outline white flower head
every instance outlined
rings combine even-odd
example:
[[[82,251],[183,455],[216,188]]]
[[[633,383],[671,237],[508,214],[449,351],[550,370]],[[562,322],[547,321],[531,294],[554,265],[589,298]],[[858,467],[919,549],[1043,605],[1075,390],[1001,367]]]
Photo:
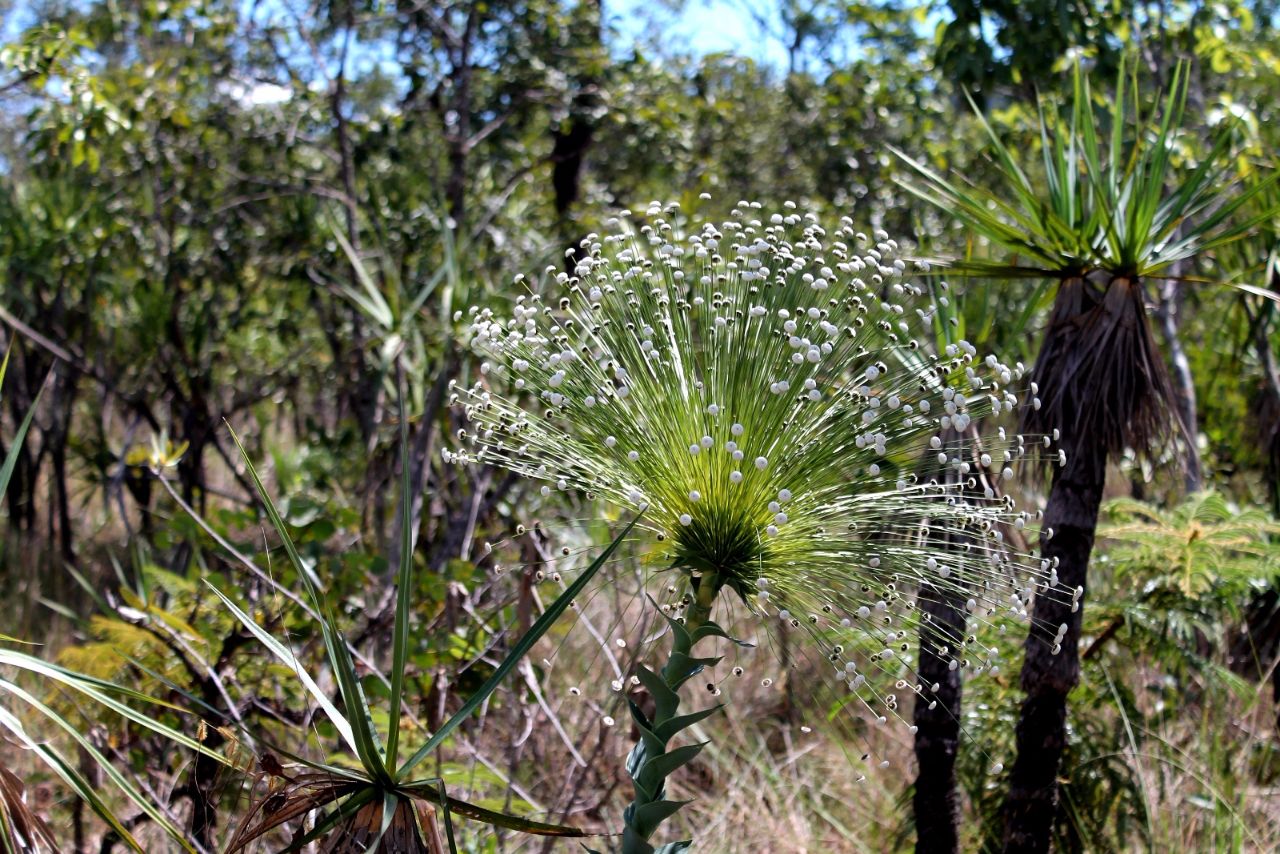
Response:
[[[1049,578],[1038,562],[1014,550],[999,532],[1023,517],[998,490],[1034,441],[1002,433],[976,444],[959,437],[1019,402],[1011,386],[1024,372],[961,341],[933,352],[935,304],[928,286],[912,282],[887,235],[872,249],[847,221],[828,232],[815,217],[789,210],[776,222],[743,205],[724,223],[667,221],[658,208],[639,232],[618,221],[615,232],[586,239],[572,271],[548,280],[544,291],[519,298],[508,315],[478,309],[470,329],[473,345],[493,367],[480,383],[458,397],[472,425],[457,459],[483,462],[588,492],[622,507],[649,507],[640,524],[661,537],[672,565],[693,574],[713,573],[761,614],[788,613],[782,622],[809,631],[848,680],[848,687],[880,714],[886,705],[874,675],[910,672],[901,632],[920,623],[918,601],[945,593],[971,603],[972,620],[990,624],[1025,615],[1029,592]],[[962,662],[967,638],[956,638],[950,654]]]

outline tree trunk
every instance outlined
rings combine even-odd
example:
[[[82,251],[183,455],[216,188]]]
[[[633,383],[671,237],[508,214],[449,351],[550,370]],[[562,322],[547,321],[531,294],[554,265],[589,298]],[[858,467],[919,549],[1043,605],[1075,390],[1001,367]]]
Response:
[[[38,522],[37,509],[40,505],[36,492],[39,480],[40,455],[32,451],[39,433],[39,423],[33,420],[32,431],[18,449],[16,461],[5,497],[9,510],[8,526],[15,537],[19,531],[25,531],[30,536],[35,536]],[[4,397],[9,406],[12,426],[16,429],[34,405],[51,365],[32,358],[31,353],[15,349],[6,377]],[[0,441],[0,453],[6,456],[12,449]]]
[[[601,0],[587,0],[575,7],[570,25],[576,47],[575,52],[581,51],[582,57],[576,60],[579,65],[571,80],[576,91],[571,99],[567,116],[552,130],[553,144],[551,159],[555,210],[560,227],[567,232],[572,231],[571,209],[581,197],[581,185],[586,157],[595,137],[601,103],[598,69],[606,64],[603,36],[603,13]],[[571,242],[568,249],[577,249]]]
[[[567,119],[563,128],[553,131],[553,149],[551,157],[553,168],[552,180],[556,214],[563,220],[580,197],[581,175],[586,153],[594,136],[594,124],[590,118],[579,112]]]
[[[949,657],[936,654],[939,645],[954,646],[956,637],[963,637],[966,627],[964,599],[957,590],[937,591],[919,606],[930,622],[921,629],[918,677],[924,689],[915,699],[913,722],[917,728],[914,747],[918,767],[913,796],[917,854],[951,854],[959,851],[958,830],[958,801],[956,791],[955,762],[960,736],[959,712],[962,699],[962,683],[960,669],[952,670],[948,667]]]
[[[451,51],[451,63],[450,80],[452,92],[449,109],[445,114],[445,140],[448,152],[449,169],[445,187],[445,195],[456,234],[464,234],[469,176],[468,156],[473,144],[471,137],[472,111],[472,79],[474,68],[471,61],[474,42],[480,23],[480,5],[472,3],[470,7],[463,32]]]
[[[966,596],[961,587],[940,588],[928,584],[918,597],[920,610],[927,622],[921,627],[917,676],[924,689],[914,699],[913,720],[916,730],[914,744],[917,768],[913,799],[917,854],[952,854],[959,851],[958,814],[959,805],[956,788],[955,762],[960,739],[960,717],[963,683],[960,669],[950,669],[951,656],[938,654],[940,647],[958,648],[966,634],[967,626]],[[949,429],[944,435],[946,445],[976,439],[976,429],[965,436]],[[938,541],[940,549],[958,545],[963,538],[948,535]],[[947,481],[954,484],[958,475],[948,470]]]
[[[1032,624],[1027,635],[1021,683],[1025,695],[1016,732],[1017,753],[1003,807],[1005,852],[1047,852],[1054,826],[1059,768],[1066,743],[1066,698],[1079,680],[1081,611],[1109,455],[1129,446],[1142,454],[1163,446],[1176,432],[1176,397],[1149,324],[1142,281],[1097,269],[1084,278],[1064,279],[1059,285],[1053,313],[1032,375],[1043,405],[1025,409],[1022,431],[1044,435],[1061,428],[1066,464],[1056,469],[1042,523],[1041,554],[1057,573],[1055,583],[1035,596]]]
[[[1193,376],[1188,358],[1179,336],[1179,323],[1182,312],[1177,281],[1171,280],[1164,281],[1160,286],[1157,314],[1173,368],[1171,375],[1173,379],[1178,414],[1183,428],[1186,445],[1184,483],[1188,495],[1197,491],[1202,487],[1203,476],[1198,444],[1197,399]],[[1180,275],[1180,264],[1173,272]]]
[[[1043,517],[1042,556],[1056,563],[1058,586],[1036,595],[1032,628],[1027,635],[1020,687],[1026,693],[1016,731],[1017,752],[1004,805],[1004,852],[1048,852],[1055,817],[1058,773],[1066,741],[1066,707],[1068,694],[1079,681],[1080,665],[1078,646],[1087,573],[1105,481],[1106,451],[1100,448],[1089,454],[1086,444],[1079,442],[1077,456],[1056,473]],[[1068,626],[1059,651],[1053,653],[1054,637],[1062,623]]]

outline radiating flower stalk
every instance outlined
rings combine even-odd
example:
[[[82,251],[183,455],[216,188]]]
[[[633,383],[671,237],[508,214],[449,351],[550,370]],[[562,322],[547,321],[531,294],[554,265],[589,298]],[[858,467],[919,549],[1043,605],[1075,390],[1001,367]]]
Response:
[[[831,233],[791,203],[768,215],[759,204],[741,202],[723,224],[688,220],[675,205],[651,204],[635,229],[630,211],[609,222],[609,235],[588,235],[568,270],[549,269],[538,285],[516,277],[521,290],[508,315],[472,308],[471,343],[484,357],[480,381],[453,394],[470,421],[448,459],[496,465],[542,481],[541,492],[581,491],[621,508],[646,510],[638,527],[650,531],[656,557],[686,579],[687,592],[675,608],[665,607],[674,649],[660,675],[641,666],[636,674],[657,704],[652,719],[631,703],[642,738],[627,763],[637,794],[627,811],[623,851],[652,851],[650,835],[680,804],[664,798],[665,777],[696,754],[700,745],[667,750],[669,739],[713,709],[677,717],[679,685],[719,658],[696,658],[693,647],[708,637],[728,637],[710,617],[726,588],[772,630],[802,630],[826,659],[849,707],[879,723],[909,725],[898,713],[903,697],[927,689],[915,678],[907,635],[929,619],[917,604],[941,593],[961,593],[973,632],[938,645],[952,667],[976,673],[995,666],[995,651],[978,638],[1011,619],[1026,620],[1031,595],[1075,596],[1057,587],[1053,568],[1011,545],[1036,517],[977,480],[1010,480],[1020,463],[1036,453],[1059,455],[1051,438],[1009,434],[993,422],[1018,407],[1023,365],[1008,365],[962,341],[932,353],[937,306],[927,285],[912,280],[928,268],[901,258],[899,245],[880,230],[868,238],[845,217]],[[942,440],[991,423],[976,461],[958,445]],[[868,754],[868,769],[888,764]]]

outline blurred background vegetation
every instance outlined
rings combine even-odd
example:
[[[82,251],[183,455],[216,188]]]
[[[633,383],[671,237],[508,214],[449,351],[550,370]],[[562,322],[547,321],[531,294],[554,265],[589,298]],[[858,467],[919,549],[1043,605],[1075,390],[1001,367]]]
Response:
[[[564,547],[607,542],[597,524],[528,537],[500,559],[485,546],[531,520],[599,514],[555,501],[497,471],[440,462],[462,416],[445,405],[448,379],[469,380],[477,367],[455,339],[455,313],[509,295],[514,274],[535,275],[617,211],[659,198],[719,212],[741,199],[791,200],[913,242],[923,255],[990,256],[986,241],[896,183],[912,171],[892,150],[978,185],[998,186],[998,166],[968,93],[1005,146],[1039,162],[1038,97],[1065,104],[1077,62],[1088,71],[1101,109],[1124,61],[1149,109],[1187,61],[1189,104],[1173,157],[1191,169],[1224,132],[1243,186],[1271,170],[1280,144],[1280,9],[1273,2],[762,2],[668,3],[346,0],[0,1],[0,349],[13,349],[0,398],[0,459],[29,412],[33,426],[15,453],[0,537],[0,627],[74,670],[155,695],[198,697],[201,715],[167,723],[240,758],[242,773],[210,767],[124,716],[101,713],[57,692],[48,700],[204,850],[218,850],[246,804],[275,781],[231,724],[306,735],[305,692],[199,581],[230,591],[323,671],[323,638],[304,602],[281,594],[300,585],[297,566],[269,559],[258,494],[226,426],[232,425],[267,478],[308,573],[320,578],[368,677],[386,664],[406,525],[419,538],[405,705],[413,724],[434,732],[498,666],[507,628],[526,629],[542,610],[550,578],[500,571],[501,560],[532,566]],[[1148,283],[1145,298],[1192,441],[1156,454],[1114,454],[1081,643],[1082,681],[1073,696],[1055,840],[1061,850],[1274,850],[1280,846],[1280,677],[1280,319],[1280,220]],[[631,737],[568,689],[629,668],[596,642],[636,620],[625,591],[639,585],[637,566],[624,560],[554,655],[534,656],[436,761],[436,772],[480,802],[598,829],[618,825],[621,758]],[[914,845],[909,778],[857,788],[842,762],[795,712],[797,679],[737,696],[724,719],[703,724],[733,733],[700,758],[679,796],[705,795],[679,819],[700,827],[705,851],[894,850]],[[964,851],[999,844],[1001,783],[988,767],[1011,757],[1019,688],[1012,668],[968,686],[960,764]],[[972,342],[1031,364],[1054,297],[1044,281],[958,281],[957,323]],[[6,739],[0,755],[69,851],[110,850],[118,840],[60,780]],[[552,850],[511,832],[458,829],[464,851]],[[155,817],[126,808],[139,838],[165,851]],[[410,414],[404,464],[398,443],[402,391]],[[403,517],[395,511],[402,474],[416,497]],[[80,774],[100,785],[102,770],[79,748]]]

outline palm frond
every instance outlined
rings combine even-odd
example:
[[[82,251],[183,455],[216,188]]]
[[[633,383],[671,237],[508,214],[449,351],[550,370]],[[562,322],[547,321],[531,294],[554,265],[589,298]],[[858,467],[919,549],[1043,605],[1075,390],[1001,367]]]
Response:
[[[1059,430],[1067,449],[1068,465],[1095,464],[1107,455],[1129,447],[1141,452],[1163,447],[1179,425],[1173,406],[1174,392],[1147,316],[1141,282],[1097,271],[1089,276],[1065,279],[1059,284],[1050,317],[1032,374],[1032,387],[1039,396],[1035,405],[1022,410],[1022,430],[1032,433],[1051,434]]]
[[[945,211],[1017,260],[1006,262],[953,262],[947,266],[962,275],[1021,277],[1033,269],[1053,278],[1072,278],[1100,268],[1116,276],[1139,278],[1161,274],[1177,262],[1242,239],[1277,213],[1277,205],[1257,206],[1280,177],[1273,168],[1241,190],[1233,159],[1235,128],[1228,123],[1220,127],[1190,168],[1176,157],[1186,113],[1189,78],[1185,65],[1179,65],[1157,116],[1142,113],[1137,76],[1121,67],[1109,108],[1099,118],[1089,81],[1078,65],[1074,72],[1071,107],[1064,111],[1039,103],[1040,176],[1035,180],[975,106],[975,113],[987,135],[1001,187],[985,188],[944,176],[899,151],[893,150],[915,172],[915,180],[898,180],[903,189]],[[1103,129],[1110,129],[1103,145]]]

